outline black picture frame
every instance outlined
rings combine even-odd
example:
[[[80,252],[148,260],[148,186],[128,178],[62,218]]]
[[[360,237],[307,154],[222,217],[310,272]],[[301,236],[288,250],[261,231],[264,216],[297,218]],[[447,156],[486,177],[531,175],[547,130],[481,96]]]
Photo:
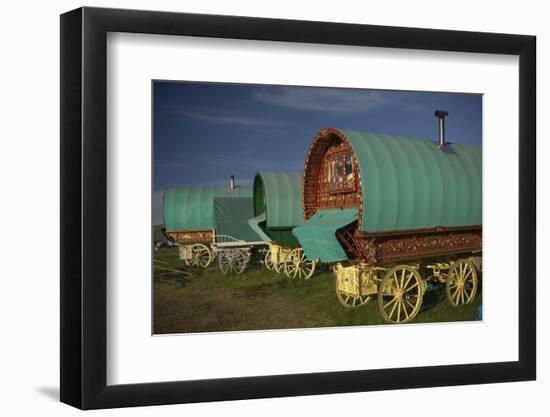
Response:
[[[195,14],[93,8],[84,7],[61,15],[61,358],[61,401],[82,409],[89,409],[291,396],[534,380],[536,375],[536,127],[536,38],[532,36],[348,24]],[[265,376],[107,386],[106,300],[107,184],[106,40],[108,32],[120,32],[276,41],[500,54],[519,56],[519,268],[519,361],[507,362]]]

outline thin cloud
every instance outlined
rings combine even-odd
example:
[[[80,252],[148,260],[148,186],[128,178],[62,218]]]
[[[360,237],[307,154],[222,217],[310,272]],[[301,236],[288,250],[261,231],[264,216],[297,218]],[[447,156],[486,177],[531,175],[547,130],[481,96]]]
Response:
[[[274,127],[284,125],[280,121],[268,120],[264,118],[242,116],[240,115],[225,115],[218,113],[202,112],[204,113],[194,112],[184,112],[183,115],[197,120],[207,122],[213,124],[238,126],[247,127]]]
[[[262,89],[253,93],[253,98],[258,101],[265,104],[270,104],[295,110],[316,111],[342,114],[353,114],[362,113],[377,109],[388,104],[388,100],[381,94],[377,92],[367,91],[354,91],[341,89],[321,88],[308,88],[287,87],[274,90]]]
[[[267,155],[267,156],[252,149],[247,149],[236,154],[232,154],[225,152],[218,152],[214,151],[206,155],[197,155],[196,159],[203,168],[214,170],[223,169],[227,170],[229,174],[233,171],[238,171],[242,172],[251,171],[277,171],[281,170],[281,161],[274,160]],[[303,169],[303,160],[300,158],[298,163],[293,163],[292,158],[288,157],[284,164],[286,170],[298,170]]]

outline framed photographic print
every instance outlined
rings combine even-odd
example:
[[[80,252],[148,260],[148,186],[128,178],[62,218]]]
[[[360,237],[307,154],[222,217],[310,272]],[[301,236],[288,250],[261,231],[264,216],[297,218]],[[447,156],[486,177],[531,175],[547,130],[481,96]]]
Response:
[[[61,222],[61,401],[85,409],[531,380],[536,376],[535,257],[535,38],[530,36],[128,10],[83,8],[61,15]]]

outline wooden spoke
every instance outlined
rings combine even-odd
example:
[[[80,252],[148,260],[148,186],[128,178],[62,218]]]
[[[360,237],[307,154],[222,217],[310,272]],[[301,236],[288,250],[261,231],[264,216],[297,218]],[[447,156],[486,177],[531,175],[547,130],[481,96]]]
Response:
[[[446,291],[449,301],[453,307],[458,307],[462,305],[471,303],[475,297],[477,290],[478,282],[476,269],[472,262],[466,259],[460,259],[453,264],[447,276],[446,283]]]
[[[395,310],[396,310],[397,306],[400,303],[396,302],[391,311],[389,315],[391,317],[392,317]],[[398,301],[397,298],[396,301]]]
[[[222,273],[226,275],[234,275],[242,273],[246,268],[249,262],[250,258],[246,250],[240,249],[231,249],[227,250],[222,250],[219,255],[218,259],[219,267]]]
[[[456,296],[457,299],[460,293],[460,288],[457,284],[454,288],[456,288],[454,292],[452,293],[451,298],[452,299],[454,300]]]
[[[336,291],[337,297],[339,301],[344,307],[349,308],[353,308],[365,305],[371,300],[371,296],[357,295],[353,295],[341,293],[337,287]]]
[[[424,288],[421,277],[416,269],[408,265],[398,265],[386,273],[380,284],[378,294],[378,299],[379,309],[385,321],[392,323],[405,323],[414,319],[419,312],[422,302]]]
[[[287,276],[292,279],[298,278],[301,279],[309,279],[313,274],[315,270],[316,265],[316,261],[308,259],[304,252],[302,248],[296,248],[289,253],[286,257],[284,264],[284,271]]]
[[[397,303],[398,308],[397,309],[397,322],[398,322],[402,321],[400,320],[401,314],[401,308],[402,302],[400,299]]]
[[[392,298],[389,302],[384,305],[383,308],[387,308],[388,306],[392,304],[396,301],[397,301],[397,298]]]
[[[409,300],[405,300],[405,301],[412,309],[413,311],[415,307],[416,306],[409,301]]]
[[[405,303],[404,304],[403,300],[400,300],[401,304],[403,308],[403,311],[405,315],[407,320],[409,319],[409,313],[407,311]]]
[[[407,292],[415,288],[419,285],[419,282],[415,282],[412,286],[408,287],[405,288],[404,291],[408,291]]]
[[[274,264],[272,260],[271,251],[272,250],[267,250],[264,259],[264,266],[265,266],[267,270],[271,271],[274,270]]]
[[[404,284],[402,288],[408,288],[408,285],[411,280],[413,276],[412,272],[411,274],[408,275],[407,279]]]
[[[191,259],[185,259],[186,265],[195,267],[196,268],[207,268],[213,260],[213,256],[211,251],[206,245],[202,244],[193,244],[191,247]]]

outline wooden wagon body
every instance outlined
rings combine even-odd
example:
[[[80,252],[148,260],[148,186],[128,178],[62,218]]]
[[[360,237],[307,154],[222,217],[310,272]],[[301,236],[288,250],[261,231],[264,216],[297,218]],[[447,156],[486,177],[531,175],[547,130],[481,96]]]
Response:
[[[337,295],[343,305],[350,307],[366,304],[372,295],[378,294],[382,314],[388,322],[411,321],[418,312],[428,279],[433,279],[446,284],[450,301],[454,306],[472,302],[477,286],[477,276],[481,263],[482,235],[482,180],[481,149],[472,146],[452,143],[441,146],[431,141],[326,128],[320,131],[312,141],[306,158],[302,191],[302,201],[305,223],[292,230],[309,258],[333,263],[337,279]],[[414,286],[415,294],[405,301],[408,286]],[[382,306],[388,303],[390,312]]]

